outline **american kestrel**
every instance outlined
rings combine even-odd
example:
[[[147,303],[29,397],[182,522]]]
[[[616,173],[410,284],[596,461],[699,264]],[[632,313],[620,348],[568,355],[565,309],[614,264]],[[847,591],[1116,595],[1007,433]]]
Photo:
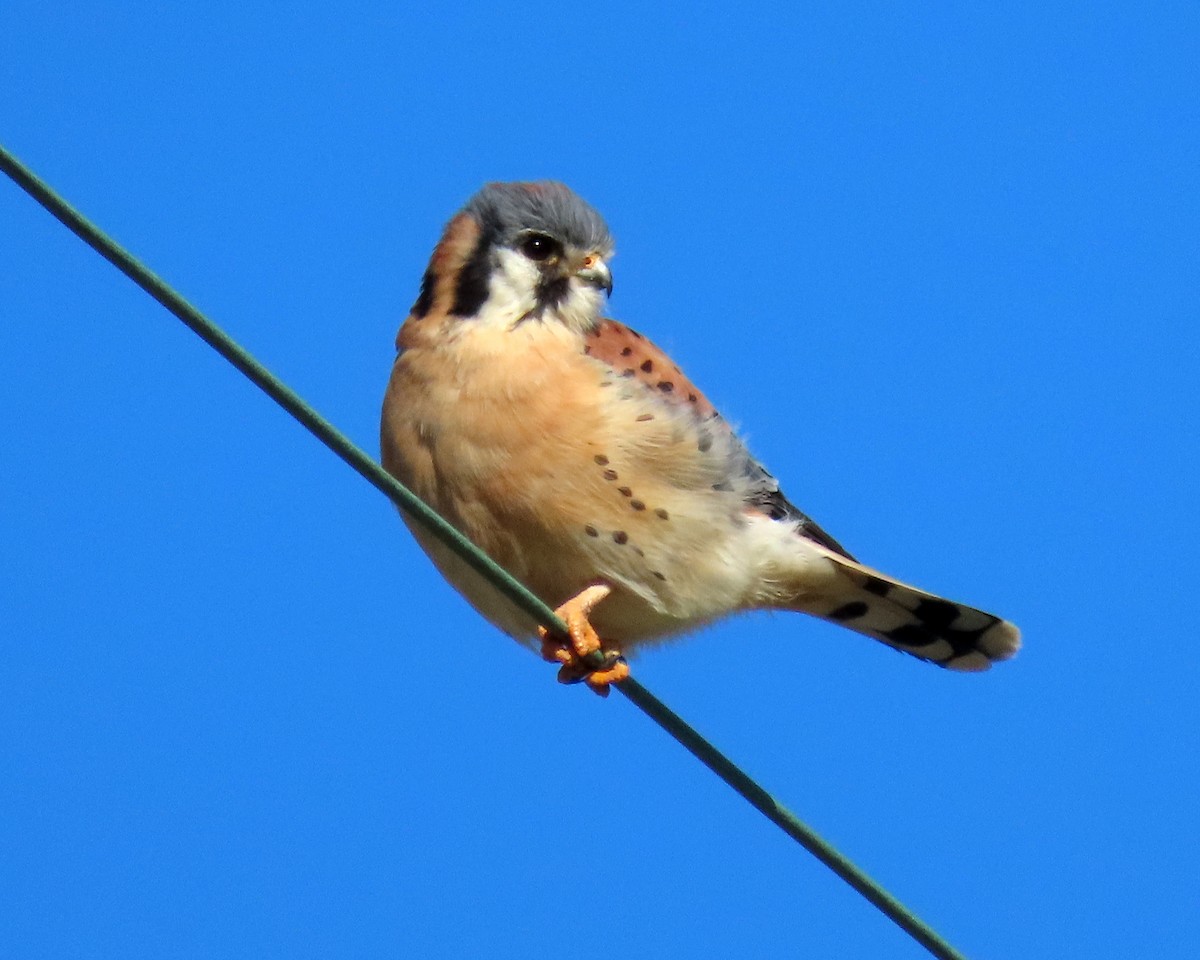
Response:
[[[1020,633],[1014,625],[988,613],[935,596],[863,566],[784,496],[777,483],[694,385],[662,351],[629,327],[600,315],[610,291],[613,241],[600,214],[558,182],[488,184],[449,222],[424,274],[418,298],[397,336],[398,353],[384,400],[381,435],[383,465],[557,612],[569,626],[569,643],[549,635],[439,541],[413,523],[409,528],[441,572],[485,618],[517,639],[541,643],[542,656],[560,663],[564,683],[584,679],[599,693],[629,674],[623,653],[734,612],[759,609],[800,611],[841,625],[924,660],[956,670],[980,671],[1018,651]],[[606,655],[595,671],[583,659],[598,649]]]

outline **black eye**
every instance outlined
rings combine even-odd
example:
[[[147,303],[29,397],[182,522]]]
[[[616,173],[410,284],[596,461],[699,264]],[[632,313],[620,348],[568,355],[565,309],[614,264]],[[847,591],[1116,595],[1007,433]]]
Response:
[[[561,246],[558,241],[547,235],[539,233],[532,233],[521,239],[519,243],[519,250],[530,259],[536,261],[543,261],[556,254],[561,252]]]

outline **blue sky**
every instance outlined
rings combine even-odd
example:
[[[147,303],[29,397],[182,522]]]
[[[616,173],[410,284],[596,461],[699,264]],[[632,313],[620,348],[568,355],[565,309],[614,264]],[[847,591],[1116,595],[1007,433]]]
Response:
[[[1196,426],[1200,15],[1193,4],[888,5],[464,5],[431,13],[416,4],[41,4],[10,0],[0,9],[0,139],[372,452],[393,340],[443,222],[485,180],[548,177],[565,180],[603,211],[618,240],[612,313],[660,342],[746,436],[795,501],[867,563],[1009,617],[1026,633],[1022,656],[985,676],[952,676],[805,617],[755,616],[724,623],[637,661],[636,676],[971,957],[1192,956],[1200,927],[1197,845]],[[6,182],[0,184],[0,441],[0,955],[19,957],[923,957],[923,951],[737,798],[626,702],[555,685],[551,669],[486,626],[433,572],[387,503],[139,291]]]

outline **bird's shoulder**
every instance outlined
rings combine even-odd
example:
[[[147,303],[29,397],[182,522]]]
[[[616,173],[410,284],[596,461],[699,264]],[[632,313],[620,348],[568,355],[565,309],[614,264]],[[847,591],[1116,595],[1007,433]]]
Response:
[[[657,391],[666,403],[691,408],[700,419],[719,417],[715,408],[662,349],[631,327],[609,318],[603,318],[584,335],[584,353],[594,359],[610,366],[617,376],[640,382]]]

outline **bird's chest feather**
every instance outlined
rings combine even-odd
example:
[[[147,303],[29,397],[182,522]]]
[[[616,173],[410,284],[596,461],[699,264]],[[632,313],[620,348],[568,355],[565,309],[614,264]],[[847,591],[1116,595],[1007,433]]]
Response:
[[[653,390],[586,355],[580,336],[558,325],[529,322],[508,330],[464,323],[434,339],[416,338],[397,360],[390,384],[383,433],[384,465],[543,598],[556,604],[598,578],[618,586],[638,610],[625,609],[618,595],[599,612],[615,620],[646,620],[646,607],[668,617],[687,617],[706,604],[714,581],[729,582],[729,567],[741,564],[734,536],[742,524],[742,498],[730,486],[731,460],[718,435],[691,410],[666,403]]]

